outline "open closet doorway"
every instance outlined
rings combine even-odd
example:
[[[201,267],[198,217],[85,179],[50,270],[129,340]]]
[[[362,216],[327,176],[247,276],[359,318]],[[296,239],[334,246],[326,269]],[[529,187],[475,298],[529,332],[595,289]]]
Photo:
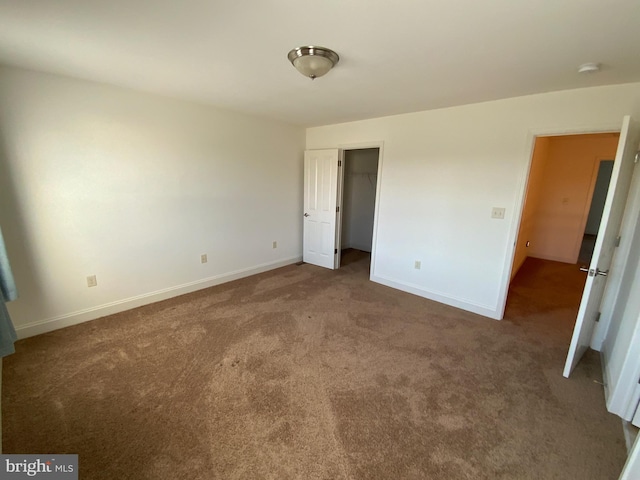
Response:
[[[363,261],[364,257],[370,261],[373,239],[378,173],[380,148],[362,148],[345,150],[343,158],[344,163],[343,168],[341,212],[340,239],[338,243],[341,249],[340,266],[356,261]]]
[[[375,261],[375,244],[380,175],[382,164],[381,152],[382,142],[348,147],[328,149],[306,150],[304,154],[303,229],[303,262],[330,269],[338,269],[342,264],[343,234],[343,218],[346,202],[347,216],[344,225],[346,232],[344,238],[349,252],[360,252],[360,260],[365,260],[369,267],[369,274],[373,273]],[[349,173],[345,175],[345,168],[349,168]],[[347,191],[345,201],[345,182]]]

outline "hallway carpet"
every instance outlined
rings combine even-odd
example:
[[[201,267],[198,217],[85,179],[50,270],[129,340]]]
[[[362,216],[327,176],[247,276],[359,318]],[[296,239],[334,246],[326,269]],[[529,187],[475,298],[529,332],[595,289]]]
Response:
[[[616,479],[626,456],[620,420],[605,411],[598,355],[589,353],[569,380],[561,376],[584,276],[572,265],[528,259],[514,281],[504,322],[494,321],[368,282],[368,256],[354,250],[345,255],[343,268],[333,272],[309,265],[291,266],[18,342],[16,355],[5,358],[2,393],[4,453],[79,453],[81,480],[278,479]]]

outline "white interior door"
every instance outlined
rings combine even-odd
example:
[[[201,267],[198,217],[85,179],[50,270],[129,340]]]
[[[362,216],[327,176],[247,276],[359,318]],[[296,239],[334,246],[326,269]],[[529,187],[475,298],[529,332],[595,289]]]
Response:
[[[336,268],[336,256],[337,252],[336,239],[337,209],[338,181],[338,172],[340,153],[338,149],[304,151],[304,212],[303,235],[303,258],[304,262],[332,269]]]
[[[625,116],[623,122],[617,151],[603,213],[585,286],[563,374],[567,378],[590,344],[602,298],[609,268],[611,264],[616,241],[619,232],[631,182],[634,160],[640,139],[640,128],[629,116]]]

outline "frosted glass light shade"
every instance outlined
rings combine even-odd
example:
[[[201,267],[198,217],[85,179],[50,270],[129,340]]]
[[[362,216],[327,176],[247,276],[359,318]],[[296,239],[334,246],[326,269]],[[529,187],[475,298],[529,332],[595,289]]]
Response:
[[[326,74],[333,66],[333,62],[324,57],[316,56],[304,56],[296,58],[293,62],[293,64],[298,71],[304,75],[313,78],[320,77]]]
[[[307,46],[305,47],[299,47],[290,51],[288,57],[291,62],[300,73],[312,79],[323,76],[337,64],[339,60],[339,56],[333,51],[322,47]]]

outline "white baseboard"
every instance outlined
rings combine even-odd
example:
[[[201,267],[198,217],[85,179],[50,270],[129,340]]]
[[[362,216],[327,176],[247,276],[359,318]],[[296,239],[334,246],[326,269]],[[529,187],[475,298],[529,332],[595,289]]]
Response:
[[[629,455],[635,442],[638,435],[638,427],[635,427],[632,423],[627,421],[623,419],[622,422],[624,438],[625,438],[625,443],[627,450],[627,454]]]
[[[478,304],[465,300],[426,290],[419,286],[392,279],[379,275],[371,275],[370,280],[377,283],[429,299],[441,303],[484,316],[493,319],[500,320],[500,316],[498,310],[489,306]]]
[[[528,256],[525,256],[520,262],[518,265],[513,264],[511,274],[509,281],[509,282],[513,281],[514,278],[517,274],[520,269],[524,264]]]
[[[607,409],[609,405],[610,395],[609,382],[610,374],[608,368],[608,366],[604,360],[605,356],[603,351],[598,351],[601,367],[603,382],[603,391],[605,402]]]
[[[360,244],[351,244],[350,248],[366,252],[371,252],[371,247],[370,245]]]
[[[301,261],[301,255],[284,259],[214,276],[180,285],[117,301],[35,322],[17,327],[16,331],[20,339],[26,338],[92,320],[109,315],[196,291],[289,265]]]
[[[557,262],[575,264],[577,261],[577,259],[566,257],[557,256],[531,253],[527,256],[530,257],[545,260],[553,261]]]

